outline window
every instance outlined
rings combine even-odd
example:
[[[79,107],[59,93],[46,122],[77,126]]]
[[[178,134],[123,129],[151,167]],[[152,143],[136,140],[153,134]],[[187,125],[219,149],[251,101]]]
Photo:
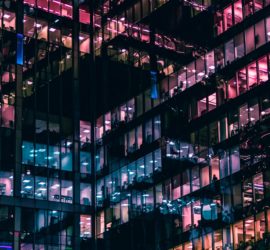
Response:
[[[103,202],[103,201],[106,197],[106,190],[104,184],[104,179],[99,179],[101,180],[97,180],[96,189],[96,202],[98,207],[102,206]]]
[[[13,174],[12,172],[0,171],[0,197],[1,195],[8,196],[12,196],[13,194]]]
[[[193,243],[192,242],[188,242],[184,244],[184,246],[183,250],[188,250],[193,249]]]
[[[180,90],[182,91],[186,89],[186,85],[187,81],[186,76],[186,70],[182,68],[178,71],[178,85]]]
[[[254,10],[255,12],[263,8],[263,0],[254,0]]]
[[[234,76],[234,78],[228,81],[227,89],[228,93],[228,97],[229,99],[233,99],[233,98],[237,97],[237,82],[235,78]]]
[[[266,223],[264,213],[260,213],[256,215],[255,228],[255,239],[256,241],[261,240],[262,240],[266,229]]]
[[[167,200],[171,200],[172,194],[172,184],[170,179],[168,180],[166,180],[164,186],[164,199]]]
[[[232,14],[232,7],[230,4],[228,7],[224,9],[223,14],[224,30],[225,31],[231,27],[232,27],[233,23]]]
[[[259,202],[264,199],[264,192],[263,177],[261,173],[256,175],[253,178],[253,182],[254,196],[254,200],[255,202]]]
[[[55,21],[54,23],[53,21],[48,29],[49,33],[49,39],[50,43],[59,44],[60,44],[60,42],[61,32],[59,28],[56,27],[58,26],[54,26]]]
[[[200,179],[199,172],[200,174],[199,170],[199,166],[194,166],[192,169],[192,191],[196,191],[197,190],[200,188]]]
[[[89,152],[80,151],[80,171],[81,173],[90,174],[91,172],[91,156]]]
[[[119,124],[120,118],[120,113],[118,108],[117,108],[113,110],[111,114],[111,125],[112,129],[116,128]],[[106,124],[106,119],[105,122]]]
[[[190,180],[189,171],[188,169],[184,171],[182,175],[182,187],[183,195],[185,195],[189,193],[190,193]]]
[[[197,106],[198,110],[197,113],[198,111],[198,117],[199,117],[204,114],[207,113],[207,98],[204,98],[202,99],[197,102]]]
[[[134,161],[132,164],[131,162],[128,166],[129,182],[129,184],[132,184],[136,179],[136,167]]]
[[[152,188],[147,190],[146,190],[142,196],[143,204],[143,209],[145,212],[149,212],[153,210],[154,204],[153,190]]]
[[[264,82],[268,80],[268,70],[267,61],[267,57],[265,57],[261,58],[258,62],[258,75],[259,83]]]
[[[241,183],[236,183],[238,184],[233,185],[232,191],[234,206],[237,207],[242,207],[242,187]],[[224,201],[224,202],[230,206],[231,205],[230,200],[231,200],[230,197],[225,197],[228,199]],[[230,194],[229,190],[229,186],[225,195]]]
[[[242,244],[242,246],[244,241],[244,237],[243,222],[241,221],[239,222],[234,224],[233,226],[233,230],[234,238],[233,236],[234,242],[234,248],[237,249],[241,246],[239,245]]]
[[[203,187],[210,184],[209,175],[210,177],[209,170],[209,166],[208,166],[201,168],[200,172],[201,171],[200,177],[201,175],[201,183],[202,187]]]
[[[169,75],[168,80],[169,78],[169,84],[170,96],[174,96],[172,95],[177,94],[178,90],[177,85],[178,81],[177,83],[177,77],[176,73],[172,73],[174,74]]]
[[[210,111],[216,108],[217,104],[217,100],[216,93],[214,93],[208,96],[208,111]]]
[[[222,249],[222,230],[216,230],[218,231],[214,231],[214,249]],[[211,250],[211,249],[212,248],[208,249]]]
[[[270,41],[270,18],[269,16],[266,20],[266,27],[267,41]]]
[[[49,200],[54,201],[60,202],[60,183],[59,179],[51,178],[49,180]]]
[[[193,225],[198,226],[200,221],[201,221],[201,204],[199,200],[197,202],[196,200],[193,204],[193,214],[192,212],[193,218]]]
[[[233,39],[231,40],[226,43],[225,44],[225,59],[226,65],[230,64],[233,60],[234,62],[234,46]]]
[[[220,11],[216,11],[215,18],[215,34],[217,35],[221,35],[219,34],[223,33],[223,20],[222,13]]]
[[[104,117],[105,131],[110,131],[111,129],[111,113],[109,112],[105,114]],[[90,129],[89,130],[90,132]]]
[[[202,152],[206,152],[206,151],[208,148],[208,129],[206,126],[204,127],[201,129],[200,128],[199,135],[199,151]]]
[[[172,188],[173,194],[173,200],[175,200],[181,197],[181,193],[180,180],[180,175],[176,175],[178,176],[174,176],[173,179],[173,190]]]
[[[72,171],[72,164],[73,160],[72,149],[72,143],[71,141],[67,141],[63,143],[62,142],[61,152],[60,157],[61,155],[61,166],[62,170],[68,171]],[[58,155],[59,157],[59,153],[55,153],[60,151],[57,150],[59,150],[58,147],[54,147],[53,152],[54,158],[58,159],[57,158]],[[57,163],[57,160],[56,161]]]
[[[239,129],[238,121],[239,117],[238,111],[236,110],[231,112],[230,111],[228,120],[229,132],[230,136],[232,136],[238,133]]]
[[[150,90],[146,90],[148,91],[145,91],[145,96],[144,94],[145,100],[145,112],[151,109],[152,108],[151,101],[151,95]]]
[[[183,227],[183,231],[187,231],[190,230],[192,224],[191,217],[192,213],[191,212],[191,205],[187,205],[183,207],[182,212],[182,219]]]
[[[161,155],[161,151],[162,150],[158,149],[154,152],[154,170],[157,171],[161,171],[162,166]]]
[[[238,116],[240,116],[239,121],[241,127],[247,126],[245,125],[249,122],[248,109],[249,111],[247,104],[244,105],[242,105],[239,110],[240,115]]]
[[[212,234],[210,233],[206,235],[204,235],[203,243],[204,241],[204,249],[207,250],[211,250],[212,248]]]
[[[88,205],[88,207],[91,203],[91,185],[86,183],[80,183],[80,204],[84,205]]]
[[[257,99],[254,99],[250,101],[249,106],[249,119],[251,124],[255,124],[259,119],[259,106],[257,102]]]
[[[246,28],[245,34],[246,50],[246,54],[250,53],[251,52],[255,49],[254,38],[254,27],[252,26],[247,29]]]
[[[232,244],[233,240],[232,230],[230,226],[228,226],[224,228],[223,231],[222,235],[223,237],[223,246],[225,249],[227,248],[231,249],[230,248],[232,249],[233,248]],[[238,241],[238,238],[237,239]]]
[[[161,125],[160,116],[156,116],[155,118],[154,116],[154,140],[156,140],[160,138],[161,136]]]
[[[236,24],[242,21],[243,19],[243,12],[242,1],[240,0],[238,2],[237,0],[234,4],[234,20],[235,24]]]
[[[197,59],[196,62],[196,68],[197,82],[201,81],[205,75],[205,62],[204,57],[201,57]]]
[[[220,155],[220,178],[223,178],[229,175],[230,173],[229,162],[229,158],[228,151],[223,151]]]
[[[219,141],[221,142],[228,138],[227,123],[227,117],[224,117],[220,119],[219,124]]]
[[[47,178],[43,177],[36,176],[35,179],[35,197],[36,199],[40,199],[47,200]]]
[[[245,242],[247,242],[254,241],[255,237],[254,228],[254,219],[253,217],[249,217],[244,220],[245,226]]]
[[[103,121],[103,116],[101,116],[97,119],[96,124],[97,122],[96,127],[96,139],[98,139],[102,138],[104,132]]]
[[[243,206],[248,206],[252,204],[253,200],[253,196],[252,183],[252,179],[250,178],[248,179],[243,182]]]
[[[257,69],[256,62],[253,63],[248,65],[248,83],[249,89],[250,89],[256,86],[257,84]]]
[[[146,122],[145,125],[145,143],[151,143],[153,139],[152,126],[152,120],[150,120]]]
[[[237,72],[237,79],[239,94],[241,94],[245,92],[246,92],[247,88],[247,77],[246,68],[245,68],[241,69],[241,70]]]
[[[129,204],[127,199],[126,199],[122,201],[121,202],[121,222],[124,223],[128,222],[129,220]]]
[[[243,57],[245,53],[244,42],[244,38],[243,33],[239,33],[241,34],[236,35],[234,39],[235,45],[235,58],[239,58]]]
[[[223,67],[224,67],[224,50],[223,46],[218,46],[220,47],[215,48],[215,60],[217,69],[219,69]]]
[[[135,136],[135,129],[132,130],[126,134],[127,144],[128,145],[126,149],[127,151],[127,152],[131,153],[135,151],[137,148]]]
[[[256,48],[260,47],[261,45],[265,44],[266,40],[265,31],[265,21],[263,20],[255,24],[255,42]]]
[[[89,215],[80,215],[80,237],[86,238],[90,238],[91,236],[91,216]]]
[[[245,17],[246,17],[254,13],[254,5],[253,0],[244,0],[244,9]]]
[[[161,204],[163,199],[162,190],[162,184],[158,184],[157,186],[156,184],[156,195],[155,193],[156,197],[156,205],[160,205]]]
[[[123,167],[121,169],[121,187],[123,190],[127,189],[128,185],[128,173],[127,166]]]
[[[211,146],[212,146],[218,143],[218,122],[216,121],[217,122],[210,123],[209,128],[209,141]]]
[[[263,118],[268,115],[270,114],[270,99],[268,95],[266,95],[262,97],[261,100],[261,114],[262,118]]]
[[[104,165],[104,148],[102,147],[98,147],[97,150],[95,160],[96,158],[96,170],[99,171],[102,169],[103,169]]]
[[[23,174],[22,176],[21,191],[21,196],[24,198],[34,198],[34,177],[31,175],[27,174]]]
[[[30,165],[34,165],[34,155],[35,157],[34,150],[34,145],[33,143],[24,141],[22,147],[22,163],[25,164]]]
[[[128,119],[127,120],[129,121],[133,119],[135,115],[135,103],[134,98],[130,100],[127,102],[127,115]]]
[[[138,182],[142,182],[144,180],[145,176],[145,169],[144,158],[140,158],[140,159],[136,161],[137,171],[137,180]]]
[[[206,70],[207,74],[210,74],[215,72],[214,54],[214,51],[210,51],[212,52],[207,53],[205,57],[206,63]]]
[[[153,158],[153,154],[151,153],[145,156],[145,174],[147,178],[151,177],[153,172],[153,164],[154,166],[153,162],[154,164]]]
[[[230,161],[231,169],[232,173],[234,173],[240,170],[240,159],[239,148],[237,147],[230,150]]]
[[[195,84],[196,81],[195,76],[195,71],[196,73],[195,67],[195,63],[193,62],[191,63],[187,66],[187,88],[190,87]]]

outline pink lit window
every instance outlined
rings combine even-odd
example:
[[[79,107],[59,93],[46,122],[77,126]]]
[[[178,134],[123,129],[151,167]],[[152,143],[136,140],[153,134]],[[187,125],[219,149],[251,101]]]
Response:
[[[263,0],[254,0],[254,6],[255,12],[263,8]]]
[[[245,17],[249,16],[249,15],[253,14],[254,10],[254,5],[253,0],[244,0],[244,5]]]
[[[225,31],[231,27],[232,27],[233,23],[232,14],[232,7],[231,5],[225,9],[224,10],[223,15],[224,27],[224,31]]]
[[[235,78],[234,78],[228,81],[228,98],[231,99],[235,98],[237,95],[237,83]]]
[[[212,176],[211,180],[212,178],[213,180],[214,175],[218,180],[220,177],[220,171],[219,164],[220,166],[219,162],[219,158],[217,157],[215,157],[211,159]]]
[[[257,71],[256,62],[253,63],[249,65],[248,66],[248,82],[249,88],[252,88],[257,85]]]
[[[243,19],[243,12],[242,1],[240,0],[234,3],[234,18],[235,24],[236,24],[242,21]]]
[[[61,15],[69,18],[72,18],[72,14],[73,10],[72,3],[70,0],[62,0],[62,2]]]
[[[187,231],[190,230],[191,224],[192,226],[191,215],[191,205],[190,205],[183,207],[182,214],[182,215],[183,231]]]
[[[81,23],[90,24],[90,14],[87,10],[81,9],[79,9],[79,20]]]
[[[240,94],[244,93],[247,89],[247,78],[246,69],[244,68],[237,73],[237,78],[239,93]]]
[[[201,170],[201,183],[202,187],[207,186],[205,185],[209,185],[210,181],[209,180],[209,166],[205,166],[207,167],[203,167]]]
[[[48,0],[37,0],[37,8],[47,11],[48,11]]]
[[[222,13],[218,11],[217,11],[215,15],[215,34],[217,35],[221,35],[219,34],[223,33],[224,29],[223,31],[223,20]]]
[[[173,200],[177,199],[181,197],[181,193],[180,180],[180,175],[178,175],[174,177],[173,180]]]
[[[1,119],[2,127],[13,128],[14,126],[15,113],[14,106],[13,106],[6,104],[2,104],[2,117]]]
[[[61,4],[60,0],[53,0],[55,1],[50,1],[49,4],[49,11],[55,14],[60,15]]]
[[[258,61],[258,67],[259,79],[259,83],[264,82],[268,80],[268,74],[267,59],[268,58],[264,57]]]

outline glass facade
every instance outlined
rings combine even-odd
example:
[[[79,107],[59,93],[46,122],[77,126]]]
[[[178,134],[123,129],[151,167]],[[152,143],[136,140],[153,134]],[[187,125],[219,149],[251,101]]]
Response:
[[[0,249],[45,250],[93,249],[98,250],[130,249],[171,250],[229,250],[270,249],[270,212],[269,208],[270,188],[269,148],[270,76],[270,0],[239,0],[226,2],[205,0],[170,1],[166,0],[141,0],[137,1],[119,0],[90,1],[86,0],[10,0],[0,2],[0,213]]]

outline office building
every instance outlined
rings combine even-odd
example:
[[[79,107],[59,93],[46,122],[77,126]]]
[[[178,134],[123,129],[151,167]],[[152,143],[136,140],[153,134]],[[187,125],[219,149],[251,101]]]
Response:
[[[0,249],[45,250],[71,249],[114,250],[211,250],[270,249],[270,115],[270,0],[264,0],[136,0],[103,0],[99,1],[77,0],[2,0],[0,4],[0,72],[1,76],[0,131]]]

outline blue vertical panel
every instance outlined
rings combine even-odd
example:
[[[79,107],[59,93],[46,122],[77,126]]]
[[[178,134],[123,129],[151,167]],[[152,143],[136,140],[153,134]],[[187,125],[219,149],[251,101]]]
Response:
[[[21,34],[17,34],[17,64],[19,65],[23,65],[23,35]]]
[[[157,99],[158,97],[157,82],[157,72],[155,71],[150,71],[151,79],[151,98],[153,99]]]

